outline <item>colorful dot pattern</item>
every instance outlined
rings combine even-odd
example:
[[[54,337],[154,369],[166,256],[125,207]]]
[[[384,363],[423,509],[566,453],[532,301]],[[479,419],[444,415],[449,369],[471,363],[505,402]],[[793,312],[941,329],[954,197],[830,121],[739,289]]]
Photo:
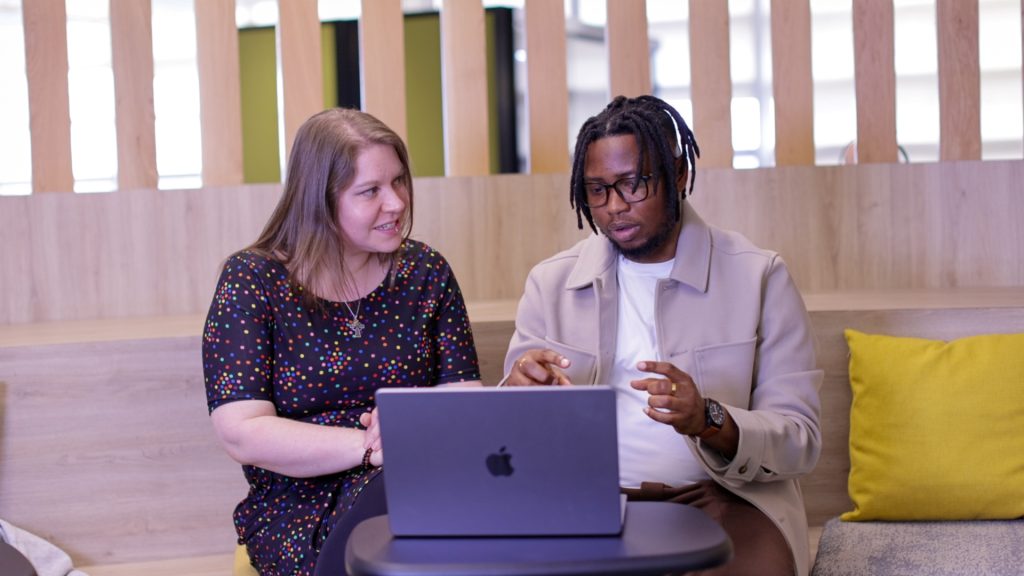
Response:
[[[291,283],[284,264],[250,252],[240,252],[226,260],[206,321],[203,338],[203,358],[208,410],[233,401],[253,399],[273,401],[279,416],[320,425],[358,427],[358,416],[374,405],[374,393],[382,387],[418,387],[480,379],[471,329],[462,295],[452,271],[441,255],[426,245],[411,240],[403,243],[393,286],[387,280],[362,299],[358,317],[365,327],[356,339],[347,324],[352,315],[343,303],[321,300],[322,309],[312,309],[302,303],[301,289]],[[317,478],[292,478],[252,466],[242,466],[250,487],[248,495],[235,509],[234,519],[240,542],[246,545],[253,565],[264,575],[312,575],[317,553],[339,516],[345,513],[376,470],[367,471],[361,467]]]

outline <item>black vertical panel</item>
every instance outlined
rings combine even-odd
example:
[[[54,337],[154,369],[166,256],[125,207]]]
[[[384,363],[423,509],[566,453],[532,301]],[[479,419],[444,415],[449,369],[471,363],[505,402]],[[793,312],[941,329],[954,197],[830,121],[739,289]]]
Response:
[[[494,17],[494,60],[492,64],[496,79],[496,101],[490,104],[497,107],[499,152],[499,169],[501,173],[515,173],[519,172],[516,118],[516,97],[514,71],[513,8],[491,8],[487,9]]]
[[[333,23],[335,30],[335,42],[338,106],[345,108],[361,109],[361,90],[358,21],[338,21]]]

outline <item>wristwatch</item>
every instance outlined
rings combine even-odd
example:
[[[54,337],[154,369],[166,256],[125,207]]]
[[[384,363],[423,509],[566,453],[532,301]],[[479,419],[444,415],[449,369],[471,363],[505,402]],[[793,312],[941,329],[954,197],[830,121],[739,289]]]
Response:
[[[725,423],[726,417],[725,411],[719,402],[709,398],[705,398],[705,428],[697,437],[701,439],[706,439],[716,434],[721,430]]]

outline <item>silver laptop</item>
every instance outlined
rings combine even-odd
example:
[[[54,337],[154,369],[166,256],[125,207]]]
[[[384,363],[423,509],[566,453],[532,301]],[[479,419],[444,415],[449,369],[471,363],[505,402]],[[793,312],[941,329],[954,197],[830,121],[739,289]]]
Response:
[[[494,536],[613,535],[621,533],[625,502],[619,490],[615,395],[611,387],[573,387],[381,389],[376,394],[385,460],[383,472],[391,533],[397,536]]]

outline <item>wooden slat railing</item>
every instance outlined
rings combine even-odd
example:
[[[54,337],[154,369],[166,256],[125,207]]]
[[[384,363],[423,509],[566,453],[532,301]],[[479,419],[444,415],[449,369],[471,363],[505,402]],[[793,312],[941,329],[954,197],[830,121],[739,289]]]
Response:
[[[158,180],[156,161],[155,120],[153,89],[154,70],[152,32],[152,6],[150,1],[124,0],[110,0],[111,45],[115,98],[118,171],[118,188],[124,190],[156,187]]]
[[[858,161],[864,163],[887,163],[897,161],[895,77],[894,58],[894,17],[892,0],[862,0],[853,3],[853,24],[855,53],[855,80],[857,103],[857,151]]]
[[[937,24],[940,136],[940,160],[981,160],[980,100],[979,29],[978,0],[937,0]]]
[[[243,181],[243,164],[240,75],[238,33],[235,21],[235,0],[203,0],[194,4],[195,11],[201,118],[203,172],[202,177],[205,186],[240,185]]]
[[[278,90],[284,102],[278,105],[283,108],[283,129],[285,158],[290,154],[291,145],[299,128],[306,119],[323,108],[323,83],[320,23],[318,15],[317,0],[278,0],[279,23],[277,33],[279,76],[281,84]]]
[[[489,146],[489,119],[487,107],[485,21],[482,4],[476,0],[445,0],[441,15],[442,83],[444,117],[445,173],[454,176],[484,175],[490,173]]]
[[[33,192],[72,190],[65,12],[62,0],[22,2],[31,118]],[[447,175],[480,175],[490,173],[483,8],[478,0],[446,0],[442,12],[444,136]],[[151,0],[114,0],[110,3],[117,110],[119,188],[155,187],[155,146],[153,142]],[[196,6],[204,159],[204,183],[213,186],[241,183],[237,45],[230,0],[208,0]],[[562,172],[568,167],[568,96],[563,3],[557,0],[527,0],[526,9],[527,69],[527,111],[530,130],[530,168],[537,173]],[[975,160],[980,158],[980,103],[977,0],[937,0],[941,160]],[[893,0],[859,0],[853,4],[858,161],[868,163],[897,161]],[[813,95],[810,60],[811,6],[809,0],[771,1],[777,165],[814,165]],[[693,123],[702,145],[703,167],[731,167],[733,158],[728,2],[715,0],[689,0],[689,20]],[[322,73],[316,0],[279,0],[278,59],[284,148],[287,152],[299,124],[322,107]],[[400,0],[363,0],[361,27],[364,107],[406,136],[406,93]],[[606,0],[609,95],[646,93],[652,89],[646,10],[644,0]]]
[[[775,157],[777,166],[814,164],[815,154],[813,135],[813,97],[811,43],[811,24],[809,0],[771,0],[772,65],[774,105],[775,109]]]
[[[530,144],[530,170],[534,173],[560,173],[569,171],[568,138],[568,92],[566,50],[566,34],[564,8],[560,3],[547,0],[525,0],[526,38],[526,52],[533,56],[528,59],[527,74],[527,104]]]
[[[650,72],[650,55],[645,0],[608,0],[607,5],[606,45],[609,65],[609,85],[612,96],[622,95],[633,97],[650,93],[653,89]]]
[[[25,54],[30,116],[33,192],[71,192],[73,188],[71,151],[66,12],[64,0],[37,0],[23,3],[22,10],[25,41]]]
[[[381,34],[383,30],[402,31],[403,19],[401,0],[361,0],[362,13],[359,24],[360,28],[359,38],[361,55],[364,61],[376,63],[361,68],[363,109],[378,118],[394,130],[403,140],[407,142],[405,56],[404,33]]]
[[[728,3],[703,0],[690,0],[690,26],[691,82],[693,109],[693,130],[698,134],[701,151],[700,165],[712,168],[732,168],[733,156],[731,111],[732,93],[729,36]]]

